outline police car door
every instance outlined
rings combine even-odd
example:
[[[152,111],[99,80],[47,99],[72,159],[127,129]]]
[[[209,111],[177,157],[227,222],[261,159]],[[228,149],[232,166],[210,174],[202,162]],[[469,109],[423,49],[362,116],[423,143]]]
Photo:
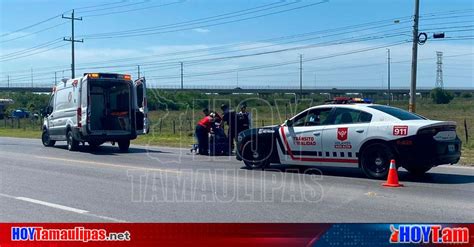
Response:
[[[134,85],[136,100],[135,115],[135,119],[136,133],[139,135],[148,133],[149,128],[148,124],[148,120],[147,116],[148,112],[147,106],[146,89],[146,81],[144,77],[135,80]]]
[[[331,107],[324,108],[310,109],[300,114],[294,118],[287,125],[289,126],[281,126],[280,133],[283,144],[283,150],[279,150],[280,157],[280,161],[285,164],[310,165],[318,165],[320,161],[320,157],[323,153],[322,138],[323,133],[322,132],[324,124],[332,109]]]
[[[329,121],[330,125],[325,126],[323,133],[323,146],[324,160],[321,165],[334,166],[341,166],[358,167],[358,152],[362,143],[366,138],[370,121],[372,116],[368,113],[359,110],[341,107],[337,107],[334,111]]]

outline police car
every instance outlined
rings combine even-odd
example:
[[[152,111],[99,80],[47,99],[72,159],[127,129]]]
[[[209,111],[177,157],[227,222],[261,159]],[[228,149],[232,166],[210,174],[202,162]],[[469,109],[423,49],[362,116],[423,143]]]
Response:
[[[422,116],[394,107],[384,105],[372,104],[369,100],[338,97],[328,104],[311,107],[294,116],[280,125],[250,129],[239,133],[237,140],[237,159],[243,161],[247,167],[263,169],[273,163],[289,165],[298,165],[344,167],[360,167],[368,177],[379,179],[386,177],[388,173],[390,160],[395,159],[398,165],[416,175],[422,175],[434,166],[457,163],[461,155],[461,142],[456,133],[456,123],[451,121],[442,121],[430,120]]]

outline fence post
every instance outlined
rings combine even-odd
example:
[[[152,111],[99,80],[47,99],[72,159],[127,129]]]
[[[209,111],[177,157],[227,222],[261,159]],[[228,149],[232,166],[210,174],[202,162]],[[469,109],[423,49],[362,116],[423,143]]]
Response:
[[[466,140],[466,146],[469,142],[469,137],[467,123],[466,119],[464,119],[465,136]]]
[[[263,119],[261,121],[262,125],[260,126],[265,126],[265,123]]]
[[[176,128],[175,121],[174,119],[172,123],[173,125],[173,134],[177,133],[176,132]]]
[[[162,130],[162,122],[163,122],[161,118],[160,120],[159,127],[159,131],[161,134]]]
[[[187,120],[189,121],[189,131],[192,131],[192,121],[191,120]]]
[[[20,125],[20,118],[17,118],[17,127],[19,130],[21,126]]]
[[[13,130],[14,126],[14,119],[13,118],[9,118],[11,119],[11,127]]]

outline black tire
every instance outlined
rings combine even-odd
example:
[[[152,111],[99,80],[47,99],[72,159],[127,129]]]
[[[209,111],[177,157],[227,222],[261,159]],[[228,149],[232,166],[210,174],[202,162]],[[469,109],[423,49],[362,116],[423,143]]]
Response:
[[[42,133],[42,142],[45,147],[51,147],[55,145],[56,141],[50,139],[49,133],[47,129],[44,129]]]
[[[70,151],[77,151],[79,146],[79,142],[78,141],[74,139],[73,134],[71,130],[68,130],[66,137],[67,137],[67,149]]]
[[[120,140],[122,141],[118,141],[118,145],[121,152],[128,152],[130,144],[130,140]]]
[[[383,179],[387,177],[389,171],[390,163],[391,159],[395,159],[395,155],[392,149],[387,145],[383,143],[373,143],[375,144],[370,144],[362,150],[360,158],[361,167],[366,176],[370,178],[377,179]]]
[[[415,176],[421,177],[422,176],[433,167],[429,166],[424,166],[420,165],[422,166],[410,166],[404,167],[408,172]]]
[[[264,169],[270,165],[270,159],[269,161],[270,156],[267,150],[269,150],[268,148],[260,147],[262,146],[255,145],[255,141],[249,140],[243,144],[242,151],[242,155],[243,161],[247,168],[252,169]]]

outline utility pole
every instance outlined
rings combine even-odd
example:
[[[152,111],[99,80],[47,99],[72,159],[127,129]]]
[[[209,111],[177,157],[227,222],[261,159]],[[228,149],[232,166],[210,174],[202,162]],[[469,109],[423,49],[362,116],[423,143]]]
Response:
[[[303,93],[302,82],[303,84],[303,79],[302,70],[303,72],[302,63],[302,59],[303,55],[301,54],[299,55],[300,59],[300,69],[299,67],[300,73],[300,98],[302,98]]]
[[[181,72],[181,90],[185,89],[184,88],[183,82],[184,78],[183,69],[183,62],[180,62]]]
[[[416,112],[416,90],[417,68],[417,60],[418,42],[418,38],[419,10],[419,0],[415,0],[414,19],[413,31],[412,52],[412,58],[411,79],[410,91],[409,110],[411,112]]]
[[[75,18],[74,15],[74,8],[72,11],[71,17],[64,16],[64,14],[63,13],[62,18],[71,20],[72,29],[71,37],[69,38],[64,37],[63,40],[71,42],[72,54],[71,73],[71,78],[75,78],[75,51],[74,44],[77,42],[83,42],[83,39],[79,40],[75,40],[74,35],[74,22],[75,20],[79,20],[82,21],[82,17],[78,18]]]
[[[138,72],[137,70],[138,74],[138,80],[140,77],[140,65],[137,65],[137,68]]]
[[[54,80],[54,84],[56,87],[57,81],[57,73],[55,70],[54,75],[55,75]]]
[[[388,56],[388,61],[387,59],[388,65],[388,105],[392,104],[391,103],[391,63],[390,50],[391,49],[387,48]]]
[[[238,89],[239,85],[239,73],[237,70],[236,75],[236,86]]]

